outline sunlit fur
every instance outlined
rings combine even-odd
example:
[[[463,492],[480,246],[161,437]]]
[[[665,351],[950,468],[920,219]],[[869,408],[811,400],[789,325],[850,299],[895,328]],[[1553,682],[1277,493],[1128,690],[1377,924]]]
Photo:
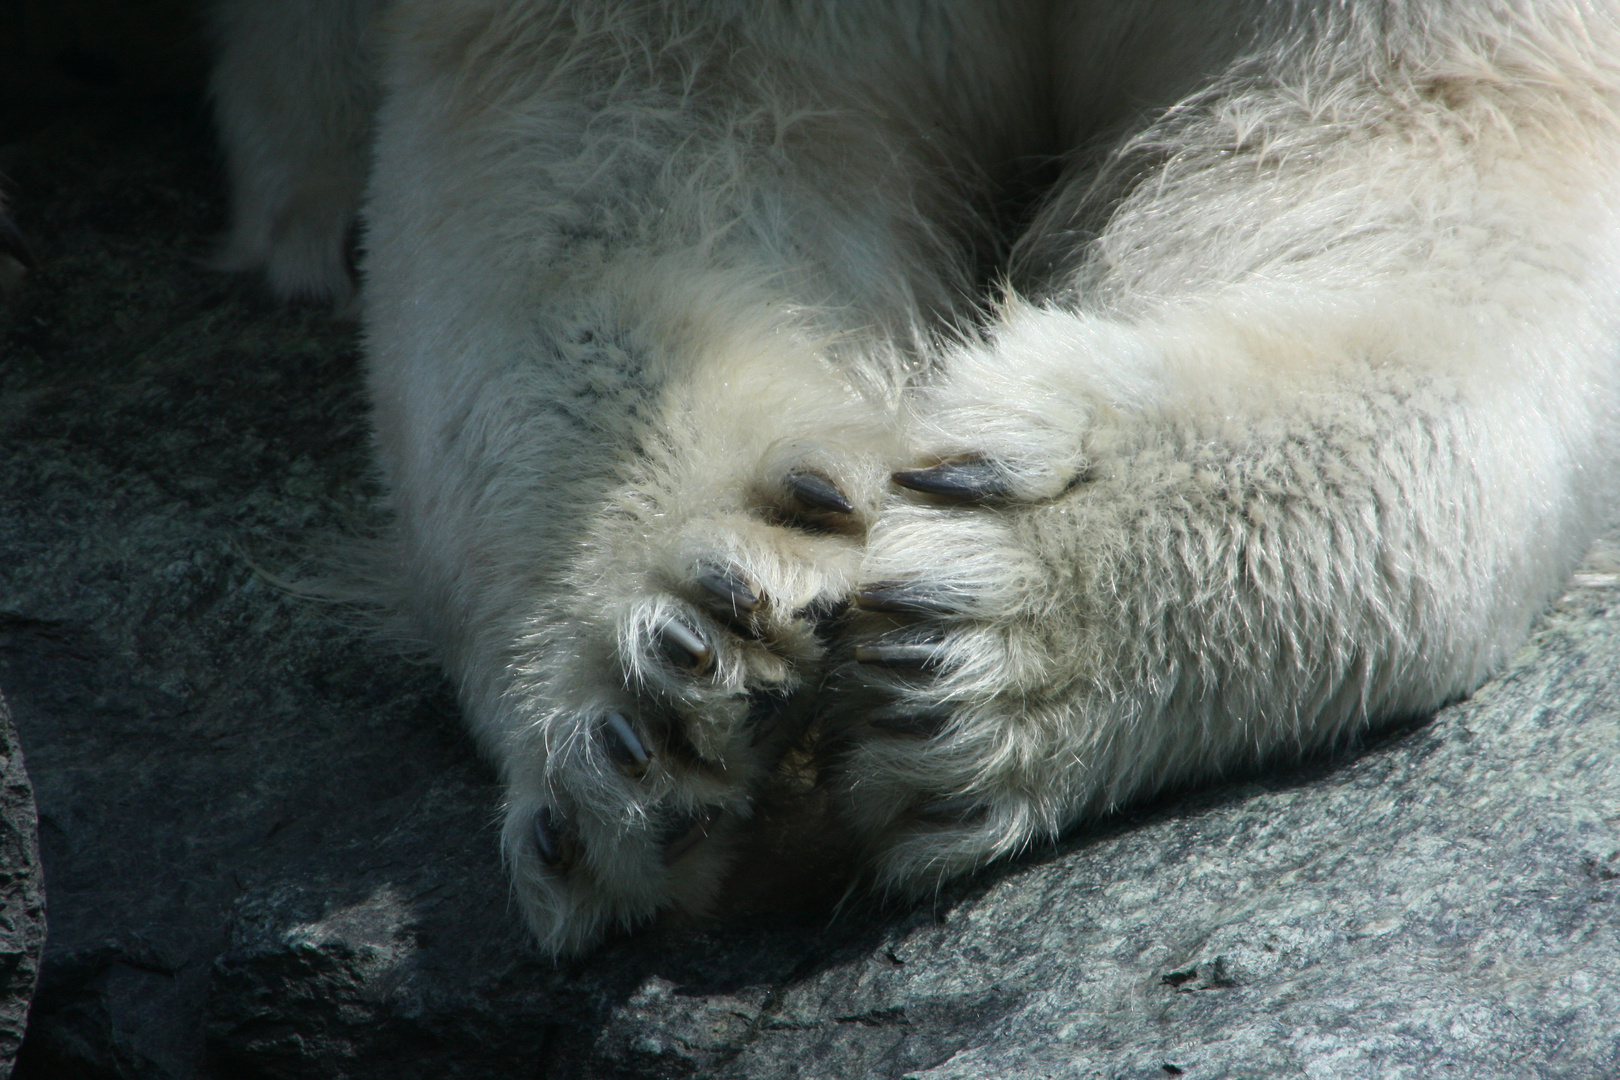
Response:
[[[280,291],[343,294],[341,248],[355,180],[354,119],[382,86],[365,223],[364,320],[379,458],[398,523],[393,589],[460,687],[467,719],[508,786],[505,850],[524,912],[545,949],[573,952],[666,906],[703,907],[756,791],[802,723],[878,888],[918,892],[1155,789],[1299,753],[1469,692],[1505,660],[1605,519],[1615,457],[1620,41],[1611,0],[1143,0],[1106,4],[950,0],[602,2],[598,0],[404,0],[366,29],[367,4],[228,0],[215,91],[238,197],[233,261],[265,264]],[[967,504],[902,491],[889,472],[977,454],[998,463],[1007,493]],[[853,613],[812,629],[865,584],[931,585],[955,607],[925,618]],[[764,598],[746,634],[712,614],[699,579],[721,565]],[[786,485],[796,469],[834,480],[854,509],[807,529]],[[857,645],[938,640],[937,665],[908,673],[855,662]],[[611,711],[630,719],[654,757],[642,776],[611,761],[601,725]],[[673,861],[662,850],[677,811],[724,808],[712,836]],[[713,647],[708,665],[689,671],[657,644],[672,617]],[[748,715],[765,690],[790,700],[789,721],[760,739]],[[932,736],[872,725],[898,707],[943,718]],[[542,865],[531,824],[548,807],[564,862]]]

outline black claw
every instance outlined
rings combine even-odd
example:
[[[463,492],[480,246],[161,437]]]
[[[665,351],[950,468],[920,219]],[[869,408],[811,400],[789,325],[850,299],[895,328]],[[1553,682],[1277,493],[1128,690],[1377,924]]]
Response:
[[[650,763],[651,758],[643,743],[625,717],[615,712],[607,714],[602,727],[606,751],[610,759],[626,771],[636,775],[644,772]]]
[[[935,615],[957,614],[971,603],[971,598],[951,587],[932,586],[918,582],[877,582],[860,590],[855,597],[855,604],[864,610],[893,613]]]
[[[874,644],[857,646],[853,654],[857,662],[882,667],[909,669],[920,669],[934,666],[938,661],[943,650],[942,644],[937,642],[916,644]]]
[[[699,569],[696,582],[718,602],[721,610],[735,617],[757,610],[761,602],[760,598],[742,575],[731,567],[718,565],[707,565]]]
[[[705,672],[713,660],[713,652],[694,631],[678,620],[670,619],[664,623],[660,630],[660,643],[663,651],[672,663],[698,674]]]
[[[851,514],[855,509],[839,488],[830,480],[819,473],[807,471],[796,471],[789,474],[786,482],[789,492],[801,503],[813,509],[844,514]]]
[[[953,711],[945,707],[919,707],[897,704],[893,704],[872,710],[868,715],[868,722],[873,727],[891,734],[929,738],[937,736],[953,717]]]
[[[891,480],[903,487],[930,494],[966,501],[979,501],[1006,497],[1012,493],[1008,475],[993,462],[980,456],[969,456],[941,463],[929,468],[896,471]]]
[[[20,231],[7,213],[0,209],[0,254],[7,255],[27,269],[37,269],[37,261]]]
[[[563,856],[562,847],[557,836],[550,808],[542,805],[534,812],[531,829],[536,853],[542,863],[550,868],[560,864]]]
[[[664,847],[664,860],[666,865],[674,863],[707,836],[721,813],[720,808],[711,806],[701,808],[670,823],[663,831],[659,839]]]
[[[970,824],[982,819],[987,813],[987,807],[966,796],[957,796],[937,799],[924,804],[917,809],[916,816],[919,821],[926,824],[951,826]]]

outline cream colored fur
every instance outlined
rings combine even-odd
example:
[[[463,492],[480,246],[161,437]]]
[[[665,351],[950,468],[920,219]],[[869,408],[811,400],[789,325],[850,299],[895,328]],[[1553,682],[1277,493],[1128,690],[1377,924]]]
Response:
[[[503,844],[525,915],[547,950],[571,952],[667,906],[702,907],[760,785],[790,745],[808,740],[879,888],[918,892],[1151,791],[1346,739],[1380,720],[1423,713],[1477,686],[1514,649],[1606,517],[1613,491],[1620,300],[1620,39],[1613,0],[1139,0],[1128,2],[401,0],[369,31],[370,4],[227,0],[215,92],[237,192],[236,263],[264,263],[281,291],[342,294],[341,253],[370,100],[361,41],[377,32],[382,94],[365,215],[364,313],[379,456],[397,515],[396,590],[460,687],[468,721],[508,787]],[[965,499],[917,493],[889,477],[945,461],[980,488]],[[804,493],[805,477],[833,485],[848,509]],[[1053,163],[1027,214],[1017,199]]]

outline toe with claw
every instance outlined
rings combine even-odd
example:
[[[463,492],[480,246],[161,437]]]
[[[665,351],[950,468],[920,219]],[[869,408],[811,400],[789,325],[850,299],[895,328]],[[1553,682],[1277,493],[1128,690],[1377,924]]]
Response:
[[[671,618],[664,622],[659,631],[659,644],[665,656],[676,665],[698,675],[704,674],[713,663],[713,651],[695,631],[677,619]]]
[[[786,482],[789,493],[802,505],[812,510],[848,515],[854,513],[854,506],[835,483],[821,473],[805,470],[798,470],[789,474]]]
[[[726,565],[710,564],[701,567],[697,574],[697,583],[705,590],[711,603],[718,611],[733,618],[739,618],[757,611],[761,604],[761,598],[740,571]]]
[[[629,775],[639,776],[645,773],[651,762],[651,756],[644,743],[626,718],[621,713],[614,712],[607,714],[602,727],[603,739],[608,757]]]
[[[970,455],[947,460],[931,467],[897,471],[892,474],[893,481],[901,487],[923,493],[965,502],[980,502],[1006,498],[1012,494],[1011,478],[996,463],[980,455]]]
[[[541,863],[550,868],[555,868],[563,864],[565,851],[553,813],[550,807],[541,804],[534,812],[531,824],[531,832],[535,853]]]

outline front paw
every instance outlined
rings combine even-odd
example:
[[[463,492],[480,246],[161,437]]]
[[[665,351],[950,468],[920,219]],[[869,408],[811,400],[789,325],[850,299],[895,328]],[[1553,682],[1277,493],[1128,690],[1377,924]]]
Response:
[[[803,691],[819,683],[829,638],[857,579],[865,530],[878,504],[882,467],[834,466],[828,454],[791,446],[767,458],[730,504],[702,499],[689,511],[676,498],[653,504],[630,498],[641,511],[607,515],[602,549],[576,572],[565,618],[554,619],[528,643],[529,661],[509,692],[509,704],[522,717],[504,756],[509,782],[504,847],[530,925],[548,952],[578,952],[613,927],[630,925],[668,906],[700,911],[714,894],[759,790],[804,728]]]
[[[1078,562],[1071,559],[1076,539],[1074,509],[1086,496],[1081,477],[1065,477],[1056,499],[1027,499],[1002,462],[974,453],[893,474],[895,484],[911,493],[895,499],[869,535],[855,606],[834,672],[823,757],[846,819],[863,839],[880,885],[903,892],[926,892],[945,879],[1021,849],[1034,836],[1053,835],[1071,821],[1086,799],[1087,776],[1102,760],[1086,742],[1092,729],[1085,688],[1102,667],[1101,643]]]

